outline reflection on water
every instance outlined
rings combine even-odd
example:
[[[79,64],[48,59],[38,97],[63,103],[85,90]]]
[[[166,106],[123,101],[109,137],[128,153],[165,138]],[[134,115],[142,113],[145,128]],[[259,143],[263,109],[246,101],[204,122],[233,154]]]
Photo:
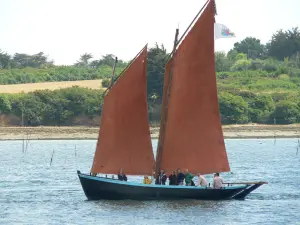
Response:
[[[299,172],[300,155],[296,156],[297,140],[289,139],[278,139],[275,146],[273,140],[227,140],[226,145],[232,173],[223,173],[222,175],[226,181],[264,180],[270,182],[255,191],[245,200],[207,201],[196,200],[164,201],[135,201],[131,200],[119,201],[87,201],[80,184],[76,172],[77,168],[83,172],[88,172],[92,162],[96,141],[30,141],[27,153],[22,154],[22,141],[0,141],[0,157],[1,161],[0,168],[0,224],[121,224],[255,224],[295,224],[299,221],[298,211],[300,207],[300,179]],[[130,179],[141,183],[142,177],[130,177]],[[55,150],[51,167],[50,162],[53,150]],[[153,141],[154,149],[158,142]],[[206,177],[211,182],[212,176]]]

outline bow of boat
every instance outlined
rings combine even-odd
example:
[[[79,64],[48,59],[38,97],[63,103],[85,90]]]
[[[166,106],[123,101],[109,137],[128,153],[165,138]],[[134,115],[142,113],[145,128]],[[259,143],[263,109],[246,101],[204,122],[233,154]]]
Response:
[[[243,199],[252,192],[264,184],[268,184],[268,182],[263,181],[260,181],[256,182],[246,182],[230,183],[226,183],[224,184],[233,185],[240,185],[244,184],[248,186],[242,190],[238,192],[234,195],[233,194],[232,199],[237,199],[241,200]]]

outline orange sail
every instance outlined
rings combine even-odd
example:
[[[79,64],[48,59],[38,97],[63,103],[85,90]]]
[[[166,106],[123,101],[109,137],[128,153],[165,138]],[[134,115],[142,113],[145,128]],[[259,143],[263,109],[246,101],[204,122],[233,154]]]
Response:
[[[139,175],[152,174],[154,159],[151,140],[148,118],[146,77],[147,45],[138,55],[122,74],[104,98],[104,102],[101,120],[101,124],[93,165],[91,171],[93,173],[117,174],[122,169],[127,175]]]
[[[183,169],[187,168],[192,173],[200,172],[206,174],[216,172],[225,172],[230,170],[225,147],[220,118],[217,93],[214,51],[214,27],[215,5],[214,1],[209,1],[205,9],[171,58],[166,67],[162,115],[161,127],[165,121],[165,129],[161,129],[157,153],[157,160],[156,169],[163,169],[169,171],[179,168]],[[170,95],[167,94],[167,87],[171,82]],[[172,79],[168,78],[170,72],[172,75]]]

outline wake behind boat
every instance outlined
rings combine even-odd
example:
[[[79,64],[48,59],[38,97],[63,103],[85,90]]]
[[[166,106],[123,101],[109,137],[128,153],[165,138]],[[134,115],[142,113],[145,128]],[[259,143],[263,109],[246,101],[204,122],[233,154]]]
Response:
[[[159,199],[199,199],[208,200],[243,199],[251,192],[266,182],[252,182],[230,183],[219,189],[208,187],[157,185],[128,182],[96,176],[98,174],[117,174],[121,168],[129,175],[146,175],[153,174],[153,169],[157,175],[162,170],[170,172],[177,168],[187,168],[192,173],[210,174],[216,172],[226,172],[230,171],[221,124],[217,93],[214,48],[214,29],[216,9],[214,0],[209,0],[201,10],[183,36],[178,41],[178,29],[176,32],[173,50],[167,63],[164,78],[164,88],[162,102],[162,111],[156,160],[154,160],[148,119],[146,77],[147,50],[146,45],[105,93],[99,135],[91,173],[92,175],[77,172],[85,194],[89,200],[110,199],[138,199],[142,200]]]

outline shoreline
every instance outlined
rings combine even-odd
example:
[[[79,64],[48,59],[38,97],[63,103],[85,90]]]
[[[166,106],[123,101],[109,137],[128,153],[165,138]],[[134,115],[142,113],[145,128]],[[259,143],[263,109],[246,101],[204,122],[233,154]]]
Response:
[[[4,141],[7,140],[21,140],[25,139],[32,140],[96,140],[98,136],[99,127],[83,127],[85,126],[77,127],[72,127],[68,126],[63,127],[45,126],[41,126],[39,127],[0,127],[0,140]],[[225,139],[252,139],[285,138],[300,138],[300,124],[284,125],[273,125],[251,124],[247,124],[245,125],[226,125],[222,126],[223,130],[223,134]],[[159,127],[150,127],[151,138],[158,138],[159,131]]]

